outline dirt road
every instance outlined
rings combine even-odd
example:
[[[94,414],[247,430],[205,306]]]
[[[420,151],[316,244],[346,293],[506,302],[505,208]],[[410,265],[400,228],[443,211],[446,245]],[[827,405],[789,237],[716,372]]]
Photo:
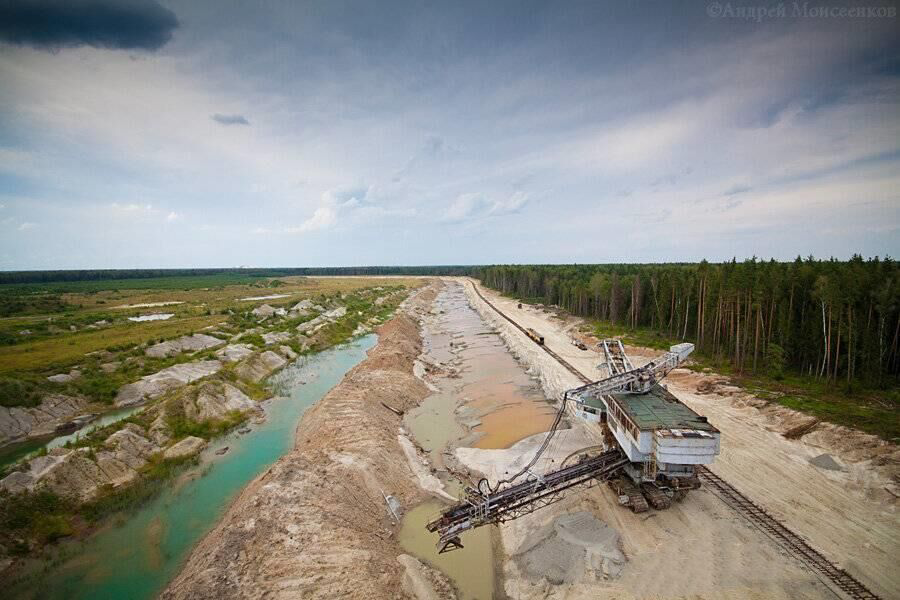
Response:
[[[699,394],[699,384],[716,376],[700,375],[680,368],[668,377],[669,388],[687,404],[705,416],[722,431],[722,452],[712,469],[809,540],[811,544],[885,598],[900,597],[900,572],[894,566],[900,551],[900,530],[896,514],[896,496],[888,491],[896,485],[890,473],[896,473],[897,449],[874,443],[876,451],[860,454],[845,442],[835,444],[825,432],[809,439],[787,440],[773,421],[778,415],[763,412],[747,403],[745,396],[728,389]],[[621,533],[631,563],[615,586],[624,597],[678,597],[695,594],[706,597],[833,597],[823,585],[793,561],[782,557],[776,546],[744,522],[707,491],[699,491],[668,511],[636,516],[615,506],[608,491],[591,495],[602,518]],[[525,304],[520,310],[515,302],[480,286],[485,297],[524,326],[540,331],[549,347],[590,377],[599,377],[597,352],[579,350],[570,343],[575,320],[564,321]],[[553,372],[543,376],[554,387],[576,378],[547,363],[553,359],[528,347],[527,338],[509,326],[513,349],[536,369]],[[830,452],[846,467],[845,471],[826,470],[813,465],[808,459]],[[629,349],[636,363],[645,362],[655,351]],[[856,434],[862,445],[873,445],[869,435]]]

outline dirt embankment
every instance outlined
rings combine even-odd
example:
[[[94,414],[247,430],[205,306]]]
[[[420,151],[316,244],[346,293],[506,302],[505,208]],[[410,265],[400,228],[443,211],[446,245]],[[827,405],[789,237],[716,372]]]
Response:
[[[429,310],[436,291],[429,286],[407,301],[394,318],[378,329],[379,341],[366,360],[354,369],[305,415],[297,429],[295,447],[242,492],[215,529],[194,549],[183,570],[161,595],[162,599],[293,597],[389,599],[419,596],[453,597],[444,578],[404,554],[397,542],[391,504],[398,513],[425,499],[398,438],[400,418],[382,405],[382,401],[403,412],[415,406],[430,392],[413,371],[413,364],[422,347],[416,315]]]

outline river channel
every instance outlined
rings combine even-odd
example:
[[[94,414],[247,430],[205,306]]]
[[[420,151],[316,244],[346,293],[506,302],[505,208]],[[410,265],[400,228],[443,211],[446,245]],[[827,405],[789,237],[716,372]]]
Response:
[[[68,558],[60,564],[46,567],[46,572],[31,571],[4,597],[60,599],[118,599],[141,600],[155,597],[175,575],[192,548],[219,520],[236,494],[292,447],[294,431],[303,413],[340,381],[347,372],[365,358],[366,351],[375,345],[377,337],[372,333],[353,342],[298,360],[270,379],[269,383],[280,396],[265,403],[266,420],[243,435],[235,432],[214,441],[204,453],[199,465],[184,473],[150,502],[133,513],[112,519],[112,523],[83,542],[72,542],[62,546]],[[226,446],[230,448],[223,456],[216,455],[215,451]]]

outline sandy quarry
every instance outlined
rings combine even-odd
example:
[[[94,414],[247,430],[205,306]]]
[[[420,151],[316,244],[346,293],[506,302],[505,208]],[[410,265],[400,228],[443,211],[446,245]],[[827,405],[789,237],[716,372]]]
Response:
[[[898,448],[864,434],[824,425],[797,440],[786,439],[781,433],[805,417],[783,408],[755,407],[746,394],[702,384],[719,378],[679,369],[668,377],[669,388],[692,408],[705,415],[722,431],[722,453],[712,469],[807,539],[811,544],[886,599],[900,596],[900,574],[895,567],[900,548],[900,530],[896,510]],[[621,533],[629,563],[620,578],[603,597],[811,597],[833,597],[815,577],[780,555],[780,550],[760,533],[752,529],[707,491],[692,493],[686,501],[667,511],[636,515],[616,507],[608,490],[589,494],[601,518]],[[516,303],[484,288],[479,288],[498,308],[544,335],[547,345],[589,376],[597,377],[598,354],[579,350],[570,341],[578,322],[573,319],[563,321],[532,307],[517,308]],[[557,393],[577,381],[506,322],[493,319],[518,357],[537,371],[549,392]],[[809,459],[828,453],[845,471],[816,468]],[[654,351],[629,348],[632,358],[649,358]],[[473,293],[469,296],[474,304],[482,303]],[[504,528],[504,543],[511,536]],[[491,319],[486,306],[481,313]],[[507,585],[510,595],[520,597]],[[580,597],[566,593],[557,597]]]
[[[392,511],[402,515],[428,498],[450,500],[400,419],[380,403],[408,412],[435,390],[436,377],[454,377],[452,368],[441,368],[440,360],[422,355],[421,322],[432,314],[436,288],[433,284],[405,304],[396,317],[379,330],[379,343],[345,379],[305,415],[298,428],[295,448],[244,490],[215,529],[194,550],[181,573],[163,594],[162,598],[389,598],[448,599],[457,597],[451,580],[404,552],[396,536],[398,525]],[[621,507],[608,487],[599,486],[498,528],[496,596],[520,599],[743,598],[837,598],[828,586],[706,490],[696,491],[670,509],[636,515]],[[897,449],[861,436],[866,452],[835,441],[835,431],[823,426],[795,441],[781,435],[801,417],[757,405],[715,377],[679,370],[671,376],[670,389],[723,431],[723,452],[713,469],[885,598],[898,597],[898,577],[890,557],[898,552],[895,485]],[[498,331],[508,347],[553,398],[579,381],[468,291],[469,303]],[[578,321],[557,319],[534,308],[517,309],[515,304],[484,289],[484,294],[524,325],[542,332],[549,346],[591,377],[597,375],[598,354],[579,350],[570,343]],[[526,461],[545,434],[536,434],[500,451],[451,444],[454,463],[495,479]],[[569,429],[561,432],[545,458],[559,461],[574,450],[598,442],[596,429],[573,420]],[[652,352],[628,349],[638,363]],[[833,459],[816,461],[826,469],[809,462],[827,452]],[[470,444],[463,435],[454,444]],[[429,360],[427,376],[421,360]]]

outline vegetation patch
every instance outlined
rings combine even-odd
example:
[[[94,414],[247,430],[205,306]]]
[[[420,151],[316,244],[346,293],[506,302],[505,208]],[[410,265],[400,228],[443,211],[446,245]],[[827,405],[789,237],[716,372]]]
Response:
[[[179,414],[176,408],[174,414],[168,413],[166,418],[167,424],[172,434],[173,439],[178,440],[191,436],[195,436],[208,440],[218,436],[234,428],[244,422],[248,416],[243,412],[238,410],[229,411],[223,419],[209,419],[201,421],[194,421],[186,417],[183,412]]]
[[[13,406],[32,407],[39,405],[43,396],[42,390],[40,385],[34,381],[34,377],[28,377],[27,375],[18,377],[6,377],[0,376],[0,406],[13,407]]]

